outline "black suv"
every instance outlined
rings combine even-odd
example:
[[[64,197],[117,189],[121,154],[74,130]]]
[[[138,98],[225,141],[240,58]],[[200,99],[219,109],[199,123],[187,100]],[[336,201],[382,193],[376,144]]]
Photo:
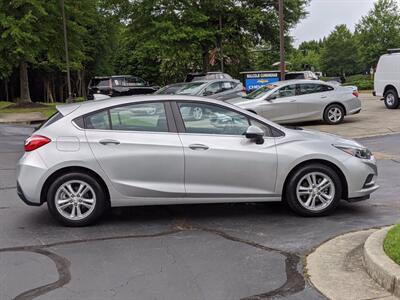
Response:
[[[94,94],[102,94],[107,95],[113,97],[117,96],[121,96],[143,94],[149,94],[153,93],[160,88],[157,86],[152,86],[146,81],[141,78],[135,76],[127,75],[118,75],[114,76],[95,77],[90,80],[88,90],[88,100],[94,100]]]

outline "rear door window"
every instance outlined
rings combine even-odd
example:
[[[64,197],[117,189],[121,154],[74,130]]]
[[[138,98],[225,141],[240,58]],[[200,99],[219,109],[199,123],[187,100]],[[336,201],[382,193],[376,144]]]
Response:
[[[164,105],[162,102],[152,102],[150,103],[140,103],[111,108],[110,110],[111,126],[112,130],[133,131],[142,131],[165,132],[169,132],[166,116]]]

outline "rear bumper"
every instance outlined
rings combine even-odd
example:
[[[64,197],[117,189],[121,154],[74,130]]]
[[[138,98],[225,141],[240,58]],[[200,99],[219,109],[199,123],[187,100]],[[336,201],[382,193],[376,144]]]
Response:
[[[47,168],[40,156],[34,151],[33,152],[25,153],[18,163],[17,168],[17,192],[22,201],[29,205],[39,206],[42,204],[41,199],[41,192]]]
[[[18,182],[17,183],[17,193],[20,199],[26,204],[30,206],[41,206],[42,204],[41,202],[37,203],[38,202],[34,202],[27,200]]]

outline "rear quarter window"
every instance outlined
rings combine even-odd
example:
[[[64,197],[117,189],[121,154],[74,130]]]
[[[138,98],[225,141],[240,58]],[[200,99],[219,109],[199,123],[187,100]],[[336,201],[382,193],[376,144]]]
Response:
[[[63,115],[59,112],[57,112],[54,114],[48,119],[38,127],[37,128],[36,130],[47,127],[52,124],[63,118]]]

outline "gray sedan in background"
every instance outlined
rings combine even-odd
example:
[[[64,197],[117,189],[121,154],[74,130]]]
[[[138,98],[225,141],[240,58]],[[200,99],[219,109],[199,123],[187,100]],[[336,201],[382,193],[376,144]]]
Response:
[[[313,80],[289,80],[271,84],[260,88],[246,96],[227,100],[230,103],[258,114],[270,120],[281,124],[308,121],[322,120],[329,124],[333,125],[341,123],[346,115],[356,114],[361,111],[361,102],[358,97],[358,92],[357,87],[336,85],[321,81]]]
[[[366,199],[379,187],[376,183],[377,170],[376,161],[370,151],[357,142],[326,134],[311,131],[288,129],[231,104],[203,97],[150,95],[119,97],[106,100],[76,103],[57,107],[58,112],[30,137],[25,141],[25,153],[18,163],[17,172],[17,190],[21,199],[29,205],[39,206],[46,202],[50,213],[60,222],[69,226],[84,226],[96,221],[109,206],[242,202],[285,201],[294,212],[304,216],[318,216],[332,213],[342,199],[352,202]],[[184,113],[198,106],[207,112],[200,121]]]
[[[213,80],[198,80],[191,82],[171,84],[160,89],[154,94],[163,95],[172,94],[183,95],[200,96],[204,96],[215,99],[222,100],[232,99],[231,98],[244,96],[244,89],[242,84],[239,80],[231,79],[217,79]]]

